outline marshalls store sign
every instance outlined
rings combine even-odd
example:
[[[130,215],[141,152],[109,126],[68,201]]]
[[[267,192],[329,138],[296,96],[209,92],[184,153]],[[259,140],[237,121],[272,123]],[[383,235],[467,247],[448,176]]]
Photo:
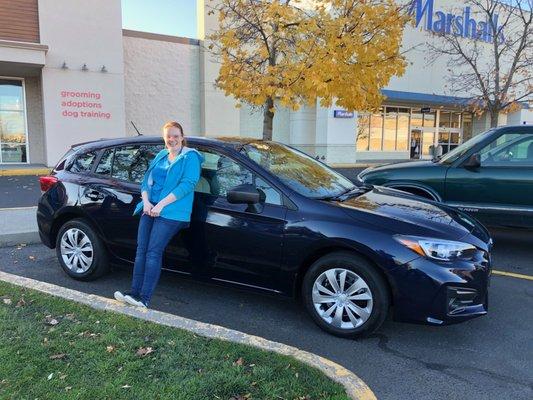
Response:
[[[418,27],[424,18],[425,23],[423,25],[424,29],[439,34],[460,36],[466,38],[492,43],[494,35],[497,35],[499,44],[505,40],[502,28],[498,24],[499,15],[494,14],[492,23],[494,30],[489,21],[476,21],[473,17],[472,9],[468,6],[464,7],[462,14],[458,15],[448,12],[438,10],[434,12],[434,0],[414,0],[410,8],[410,14],[414,14],[415,18],[416,27]]]

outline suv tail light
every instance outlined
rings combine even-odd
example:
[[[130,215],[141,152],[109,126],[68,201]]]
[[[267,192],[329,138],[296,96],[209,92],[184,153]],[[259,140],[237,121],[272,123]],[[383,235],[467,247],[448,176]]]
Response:
[[[54,184],[58,182],[58,181],[57,177],[53,176],[42,176],[38,178],[40,179],[39,180],[41,191],[41,193],[44,193],[50,189]]]

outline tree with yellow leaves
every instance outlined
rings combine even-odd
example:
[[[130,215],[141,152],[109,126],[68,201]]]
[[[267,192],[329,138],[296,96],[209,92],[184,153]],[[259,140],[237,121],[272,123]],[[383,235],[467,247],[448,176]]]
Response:
[[[275,106],[286,107],[296,110],[303,104],[314,104],[319,98],[321,106],[328,107],[334,103],[348,110],[374,110],[378,108],[383,98],[380,91],[394,75],[401,76],[405,69],[405,60],[399,49],[404,27],[409,19],[403,7],[390,0],[212,0],[210,13],[218,13],[219,28],[208,37],[208,48],[221,64],[216,84],[227,95],[232,95],[240,102],[264,108],[263,139],[271,140]]]

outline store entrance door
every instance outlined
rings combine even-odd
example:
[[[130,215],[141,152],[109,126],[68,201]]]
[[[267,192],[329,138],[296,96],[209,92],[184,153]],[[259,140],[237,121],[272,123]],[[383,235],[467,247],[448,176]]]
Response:
[[[421,145],[422,137],[422,131],[419,129],[412,129],[411,131],[410,152],[410,158],[412,159],[416,159],[420,158]]]
[[[436,133],[436,112],[428,109],[420,109],[420,111],[416,110],[412,110],[410,125],[410,159],[428,159],[432,158],[431,147],[435,145]]]
[[[410,151],[410,159],[428,159],[432,157],[431,150],[431,146],[434,146],[435,142],[435,129],[411,128]]]

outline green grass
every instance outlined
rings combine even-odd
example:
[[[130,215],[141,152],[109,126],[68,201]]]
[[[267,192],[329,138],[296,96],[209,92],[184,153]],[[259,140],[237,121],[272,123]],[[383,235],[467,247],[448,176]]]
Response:
[[[140,320],[114,313],[95,310],[89,307],[31,290],[0,282],[0,399],[11,399],[203,399],[299,399],[348,399],[342,386],[333,382],[317,370],[288,357],[246,346],[201,337],[185,331]],[[153,348],[153,353],[143,356],[137,354],[139,348]],[[48,323],[54,318],[58,323],[54,326]]]

